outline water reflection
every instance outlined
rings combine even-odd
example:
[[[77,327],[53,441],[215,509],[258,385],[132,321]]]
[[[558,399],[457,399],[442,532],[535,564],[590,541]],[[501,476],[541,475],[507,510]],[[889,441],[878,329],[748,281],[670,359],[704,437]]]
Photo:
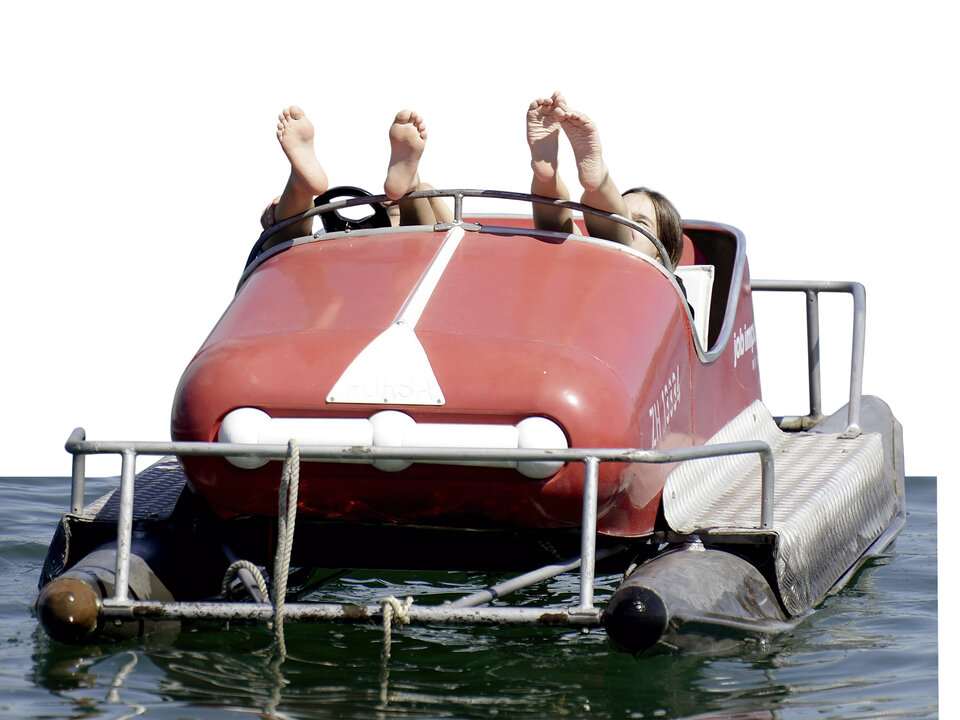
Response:
[[[286,625],[287,659],[279,667],[271,650],[272,634],[264,627],[194,625],[177,634],[127,644],[78,648],[56,644],[35,630],[31,680],[51,693],[58,704],[51,715],[237,718],[240,714],[272,718],[491,718],[595,717],[742,720],[807,717],[937,717],[935,500],[929,513],[912,511],[907,527],[887,557],[869,564],[843,593],[830,598],[793,632],[763,644],[741,645],[725,654],[652,656],[638,660],[611,650],[602,632],[582,633],[550,628],[403,628],[393,634],[392,656],[387,667],[381,661],[382,633],[377,626]],[[386,595],[421,594],[426,586],[396,576],[383,581],[357,576],[343,579],[333,592],[337,598],[370,603]],[[437,602],[450,590],[447,583],[485,585],[483,574],[429,578]],[[561,601],[575,592],[576,579],[560,579],[549,584],[548,592]],[[616,578],[608,578],[598,591],[598,603],[615,587]],[[535,593],[517,598],[527,603]]]
[[[666,655],[638,661],[611,650],[602,634],[585,635],[562,630],[405,628],[394,635],[393,656],[386,668],[381,662],[381,633],[376,627],[288,626],[287,635],[288,656],[282,666],[275,665],[269,632],[261,628],[234,628],[212,633],[207,630],[186,631],[162,644],[135,650],[111,646],[82,649],[56,645],[38,634],[34,681],[73,701],[75,711],[139,705],[158,713],[164,699],[180,706],[251,712],[267,717],[325,718],[436,717],[578,717],[597,712],[604,716],[651,718],[696,716],[710,710],[727,713],[761,708],[741,673],[719,694],[714,683],[716,658]],[[132,657],[142,658],[132,678],[127,672]]]

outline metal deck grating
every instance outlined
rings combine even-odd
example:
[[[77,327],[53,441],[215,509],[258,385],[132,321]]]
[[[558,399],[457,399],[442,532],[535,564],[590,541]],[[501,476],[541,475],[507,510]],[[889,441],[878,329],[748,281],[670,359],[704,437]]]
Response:
[[[775,474],[774,534],[778,537],[775,550],[777,579],[786,608],[794,614],[806,611],[853,565],[890,523],[898,511],[897,492],[891,492],[891,478],[884,473],[884,451],[881,433],[866,433],[854,438],[817,432],[787,433],[780,430],[763,404],[756,401],[721,430],[707,444],[759,439],[769,444],[774,452]],[[708,529],[755,531],[760,525],[760,466],[755,457],[745,455],[696,460],[681,464],[669,475],[664,491],[664,509],[667,522],[675,531],[692,534]]]
[[[170,456],[161,459],[136,475],[133,508],[133,520],[163,520],[169,518],[180,496],[187,479],[177,458]],[[116,522],[119,516],[120,500],[119,488],[83,508],[83,515],[98,521],[109,522]]]

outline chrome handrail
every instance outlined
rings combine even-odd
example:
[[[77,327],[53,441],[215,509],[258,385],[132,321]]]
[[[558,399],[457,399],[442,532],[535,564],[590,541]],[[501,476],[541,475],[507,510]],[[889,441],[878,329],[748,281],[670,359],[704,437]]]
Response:
[[[853,297],[853,316],[851,362],[847,423],[847,428],[841,437],[852,438],[861,435],[860,416],[865,348],[865,325],[866,307],[865,288],[861,283],[848,281],[825,281],[769,280],[751,279],[751,290],[778,292],[801,292],[805,294],[806,300],[808,380],[810,409],[808,415],[797,419],[795,423],[785,422],[780,425],[785,429],[808,429],[823,420],[820,376],[819,319],[819,292],[848,293]]]
[[[507,191],[475,189],[432,189],[412,192],[404,196],[402,200],[424,199],[449,197],[454,199],[454,220],[450,223],[438,223],[434,228],[438,230],[448,229],[451,225],[464,225],[463,199],[468,197],[519,201],[564,208],[608,219],[641,233],[652,242],[657,249],[664,267],[673,270],[673,264],[666,249],[658,237],[648,228],[624,216],[596,209],[575,201],[564,200],[526,193]],[[283,220],[264,230],[257,242],[258,247],[279,231],[304,220],[328,212],[380,202],[396,202],[384,195],[376,195],[335,201],[318,206],[299,215]]]
[[[737,442],[663,450],[643,450],[626,448],[520,449],[396,448],[303,445],[298,449],[301,460],[318,460],[334,462],[368,462],[373,460],[442,461],[465,460],[526,462],[558,461],[584,463],[585,473],[581,541],[579,596],[577,606],[560,610],[564,622],[579,625],[599,623],[599,612],[593,603],[596,551],[597,489],[600,462],[664,464],[731,455],[757,453],[761,458],[761,529],[772,530],[774,513],[774,463],[772,449],[762,441]],[[84,428],[76,428],[64,447],[75,457],[91,454],[119,454],[122,458],[117,539],[116,580],[114,596],[102,601],[106,617],[172,617],[175,605],[183,610],[177,617],[236,618],[259,619],[265,611],[259,605],[228,603],[167,603],[131,601],[127,594],[133,524],[133,496],[136,458],[140,455],[164,456],[251,457],[279,460],[286,458],[287,445],[199,442],[87,441]],[[543,622],[557,624],[561,617],[542,608],[451,608],[422,608],[417,611],[425,618],[438,619],[448,614],[447,621],[498,622]],[[296,605],[286,605],[290,619],[344,619],[342,609],[308,610]],[[74,511],[84,501],[85,465],[74,461],[71,500]],[[504,620],[503,611],[515,611],[516,620]]]

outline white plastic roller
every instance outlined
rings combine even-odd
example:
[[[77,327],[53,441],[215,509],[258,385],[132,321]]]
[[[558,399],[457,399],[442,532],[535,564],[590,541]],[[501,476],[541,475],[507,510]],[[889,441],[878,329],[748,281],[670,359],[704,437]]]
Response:
[[[564,433],[556,423],[544,417],[528,417],[516,425],[437,423],[418,423],[407,414],[392,410],[381,411],[370,418],[271,418],[267,413],[255,408],[238,408],[227,414],[218,433],[218,441],[227,443],[284,445],[293,437],[302,445],[333,446],[367,446],[385,448],[419,447],[424,448],[503,449],[566,449],[568,445]],[[452,464],[514,467],[525,476],[538,479],[549,477],[562,467],[563,462],[481,462],[464,460]],[[404,460],[377,460],[372,463],[381,470],[394,472],[405,469],[412,463]],[[237,467],[252,469],[266,464],[267,460],[258,458],[230,457],[229,461]]]

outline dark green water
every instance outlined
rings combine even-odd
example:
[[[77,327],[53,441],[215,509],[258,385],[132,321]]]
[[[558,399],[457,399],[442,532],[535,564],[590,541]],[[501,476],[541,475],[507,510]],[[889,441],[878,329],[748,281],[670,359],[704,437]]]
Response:
[[[127,644],[76,648],[52,642],[40,631],[29,610],[53,528],[69,502],[69,480],[62,478],[0,479],[0,564],[5,580],[0,588],[0,717],[8,718],[491,718],[829,718],[938,718],[936,479],[907,479],[908,523],[886,556],[869,564],[842,593],[828,599],[794,631],[763,644],[743,645],[724,655],[663,655],[637,660],[610,650],[602,631],[585,634],[555,629],[446,629],[404,628],[394,634],[390,662],[381,663],[381,629],[358,626],[286,626],[288,657],[279,669],[272,660],[270,632],[260,628],[192,627],[177,635]],[[364,576],[344,579],[335,590],[341,597],[366,600],[425,591],[394,574],[385,583]],[[434,584],[459,583],[481,586],[483,575],[435,574]],[[561,596],[576,592],[576,578],[553,581],[549,591]],[[115,481],[91,481],[87,496],[115,487]],[[617,579],[604,578],[596,598],[602,603]]]

